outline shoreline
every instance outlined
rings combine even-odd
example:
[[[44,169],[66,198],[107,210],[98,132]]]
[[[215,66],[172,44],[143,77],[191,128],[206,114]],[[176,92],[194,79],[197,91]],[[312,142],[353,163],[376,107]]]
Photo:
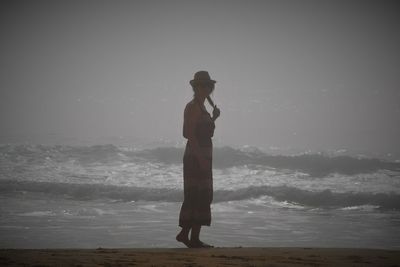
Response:
[[[221,248],[201,249],[173,248],[108,248],[86,249],[73,248],[69,249],[0,249],[0,266],[104,266],[300,266],[396,266],[400,266],[400,250],[357,248],[327,248],[305,247],[219,247]]]

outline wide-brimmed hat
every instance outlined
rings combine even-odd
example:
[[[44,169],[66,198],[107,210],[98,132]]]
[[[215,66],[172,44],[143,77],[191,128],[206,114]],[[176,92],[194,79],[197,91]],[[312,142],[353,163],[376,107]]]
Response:
[[[211,79],[209,73],[206,71],[199,71],[194,74],[194,79],[192,80],[190,80],[190,84],[193,86],[197,84],[210,84],[214,85],[216,82],[216,81]]]

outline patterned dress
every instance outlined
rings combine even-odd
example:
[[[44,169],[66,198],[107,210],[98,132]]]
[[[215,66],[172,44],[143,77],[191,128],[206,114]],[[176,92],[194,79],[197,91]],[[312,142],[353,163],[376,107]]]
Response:
[[[212,157],[212,137],[214,133],[215,125],[210,115],[207,111],[202,109],[200,105],[196,100],[192,100],[187,106],[185,110],[185,114],[188,107],[188,105],[198,105],[202,111],[201,115],[195,125],[195,132],[202,155],[210,161],[210,168],[206,170],[202,170],[196,157],[192,152],[189,141],[187,142],[183,160],[184,195],[184,200],[180,211],[179,222],[179,226],[184,227],[190,227],[194,225],[205,225],[209,226],[211,223],[211,211],[210,207],[213,197]],[[184,137],[185,135],[185,123],[184,125]]]

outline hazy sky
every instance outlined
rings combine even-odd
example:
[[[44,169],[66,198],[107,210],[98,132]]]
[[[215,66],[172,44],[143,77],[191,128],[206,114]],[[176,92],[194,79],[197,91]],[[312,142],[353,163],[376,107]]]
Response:
[[[14,1],[1,1],[0,12],[0,122],[1,128],[0,143],[9,142],[72,143],[77,142],[143,144],[164,140],[172,143],[184,141],[182,134],[183,108],[192,96],[189,81],[197,70],[207,70],[217,82],[213,98],[221,110],[215,134],[215,144],[238,146],[244,145],[326,151],[333,149],[386,153],[400,153],[400,4],[396,1],[144,1]]]

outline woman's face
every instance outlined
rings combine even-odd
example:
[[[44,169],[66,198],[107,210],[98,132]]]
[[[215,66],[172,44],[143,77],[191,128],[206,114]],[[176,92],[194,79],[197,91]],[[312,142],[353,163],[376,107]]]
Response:
[[[199,90],[198,91],[200,94],[206,97],[212,93],[214,89],[214,84],[200,84],[197,86]]]

